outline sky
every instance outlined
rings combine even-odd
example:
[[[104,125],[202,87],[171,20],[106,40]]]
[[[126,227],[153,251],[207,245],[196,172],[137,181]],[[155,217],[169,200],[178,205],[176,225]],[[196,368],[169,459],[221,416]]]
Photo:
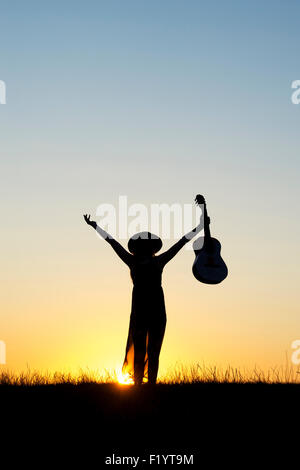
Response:
[[[19,372],[27,367],[40,370],[119,369],[123,363],[129,321],[132,286],[128,270],[105,243],[83,222],[82,214],[88,212],[97,220],[97,207],[104,202],[118,206],[119,195],[126,195],[129,204],[189,204],[198,192],[205,195],[211,220],[211,232],[222,242],[222,254],[229,268],[228,278],[217,287],[200,284],[192,275],[193,251],[183,250],[165,269],[163,281],[168,319],[160,363],[162,375],[179,362],[266,369],[290,361],[292,341],[300,338],[300,318],[298,305],[299,253],[299,137],[300,106],[291,103],[292,82],[300,78],[299,55],[300,32],[299,23],[300,4],[296,1],[177,1],[55,1],[49,2],[27,1],[2,2],[0,18],[0,79],[6,82],[6,105],[0,105],[1,199],[1,299],[0,340],[6,342],[6,364],[0,367]],[[164,248],[169,247],[175,240],[164,240]]]

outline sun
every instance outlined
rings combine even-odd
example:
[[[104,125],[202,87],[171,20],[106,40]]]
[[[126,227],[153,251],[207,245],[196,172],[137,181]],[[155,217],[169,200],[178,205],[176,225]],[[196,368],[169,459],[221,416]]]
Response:
[[[117,375],[117,380],[120,385],[133,385],[134,383],[134,382],[131,376],[130,378],[129,372],[124,374],[120,371]]]

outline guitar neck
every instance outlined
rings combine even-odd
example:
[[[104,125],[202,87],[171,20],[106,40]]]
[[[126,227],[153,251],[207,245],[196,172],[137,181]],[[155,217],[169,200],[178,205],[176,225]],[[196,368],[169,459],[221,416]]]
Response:
[[[204,205],[204,229],[205,241],[209,241],[211,238],[210,227],[208,221],[208,216],[207,212],[206,203]]]

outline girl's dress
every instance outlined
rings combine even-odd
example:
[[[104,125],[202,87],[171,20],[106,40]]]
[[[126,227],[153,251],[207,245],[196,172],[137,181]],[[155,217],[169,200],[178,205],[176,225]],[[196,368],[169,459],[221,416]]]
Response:
[[[144,377],[148,378],[148,359],[149,353],[148,348],[151,343],[151,350],[159,355],[164,335],[166,323],[166,314],[163,290],[161,284],[163,265],[158,256],[154,256],[148,261],[143,263],[133,260],[130,268],[131,276],[133,283],[131,312],[125,359],[123,364],[122,373],[133,378],[134,370],[134,349],[138,349],[140,353],[144,355]]]
[[[164,336],[166,324],[166,313],[164,295],[162,284],[162,273],[164,267],[189,240],[184,237],[163,254],[155,256],[146,261],[141,261],[136,257],[132,255],[128,264],[133,284],[130,321],[124,362],[122,369],[122,374],[134,378],[134,358],[135,354],[142,354],[144,358],[144,378],[148,379],[148,362],[151,354],[158,357],[160,352]]]

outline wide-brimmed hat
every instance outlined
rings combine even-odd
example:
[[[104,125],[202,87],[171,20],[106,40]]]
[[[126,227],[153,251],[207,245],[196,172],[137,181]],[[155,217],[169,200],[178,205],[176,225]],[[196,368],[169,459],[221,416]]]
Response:
[[[133,254],[145,252],[149,252],[156,253],[161,249],[162,245],[162,240],[158,236],[153,234],[149,232],[141,232],[134,235],[129,239],[128,243],[128,247],[129,251]]]

